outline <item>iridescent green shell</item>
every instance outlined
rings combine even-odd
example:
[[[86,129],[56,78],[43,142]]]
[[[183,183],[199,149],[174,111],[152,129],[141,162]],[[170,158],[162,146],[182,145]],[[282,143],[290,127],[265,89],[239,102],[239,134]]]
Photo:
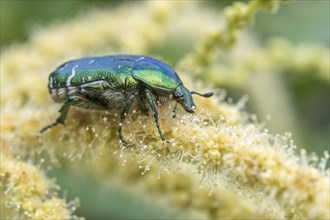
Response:
[[[176,73],[167,65],[157,60],[148,57],[127,55],[121,55],[117,56],[93,57],[69,61],[58,68],[49,76],[49,89],[54,89],[74,87],[78,87],[84,84],[96,81],[104,80],[108,82],[111,88],[117,90],[128,90],[135,86],[137,82],[133,79],[135,79],[144,83],[150,88],[154,90],[159,90],[160,93],[173,92],[182,82]]]
[[[50,74],[49,79],[49,89],[54,89],[74,87],[78,87],[84,84],[96,81],[102,80],[106,81],[110,84],[111,88],[116,90],[129,89],[129,87],[135,86],[136,83],[132,85],[127,83],[127,77],[131,78],[131,74],[134,64],[134,60],[126,59],[126,56],[109,56],[105,57],[96,57],[84,58],[70,61],[57,68],[54,72]]]

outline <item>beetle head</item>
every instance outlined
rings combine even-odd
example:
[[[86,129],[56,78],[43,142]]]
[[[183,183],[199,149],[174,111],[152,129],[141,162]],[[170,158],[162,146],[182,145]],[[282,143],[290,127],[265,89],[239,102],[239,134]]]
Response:
[[[196,107],[193,100],[191,92],[181,84],[181,85],[177,87],[175,91],[173,93],[173,97],[178,103],[182,105],[187,112],[191,113],[195,112],[195,109]]]
[[[196,94],[203,97],[207,98],[212,96],[214,94],[211,92],[203,94],[198,93],[193,91],[191,92],[181,84],[181,85],[176,88],[176,89],[173,93],[173,97],[177,102],[183,106],[186,111],[190,113],[194,113],[195,111],[196,106],[193,100],[192,95],[192,94]]]

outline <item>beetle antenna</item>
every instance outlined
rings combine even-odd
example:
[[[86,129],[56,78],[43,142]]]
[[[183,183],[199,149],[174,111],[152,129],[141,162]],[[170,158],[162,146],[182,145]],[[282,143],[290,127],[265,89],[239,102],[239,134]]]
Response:
[[[196,94],[203,97],[208,98],[212,96],[213,96],[214,93],[212,92],[210,92],[203,94],[193,91],[191,91],[191,94]]]

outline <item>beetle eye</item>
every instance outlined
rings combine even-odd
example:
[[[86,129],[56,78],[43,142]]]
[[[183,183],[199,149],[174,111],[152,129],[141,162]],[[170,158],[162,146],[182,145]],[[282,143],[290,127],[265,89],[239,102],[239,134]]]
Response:
[[[182,97],[183,95],[180,93],[176,91],[176,93],[175,91],[173,95],[175,99],[176,98],[177,99]]]

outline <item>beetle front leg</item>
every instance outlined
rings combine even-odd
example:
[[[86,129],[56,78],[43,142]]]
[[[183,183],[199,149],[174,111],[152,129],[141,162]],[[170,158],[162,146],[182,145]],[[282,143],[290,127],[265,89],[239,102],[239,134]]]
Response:
[[[177,102],[176,102],[174,107],[172,111],[173,114],[172,117],[174,120],[176,117],[176,113],[178,109],[178,107],[179,107]]]
[[[125,146],[128,146],[128,144],[124,139],[122,133],[122,127],[124,120],[125,119],[127,114],[129,110],[132,105],[133,102],[131,101],[127,101],[125,104],[124,110],[122,111],[118,126],[118,134],[120,139]]]
[[[165,142],[165,139],[160,128],[160,126],[158,120],[158,114],[156,106],[154,100],[153,100],[151,92],[147,89],[146,88],[145,92],[149,105],[152,111],[153,115],[155,119],[156,126],[159,134],[163,142],[164,140]]]
[[[68,111],[70,107],[70,101],[69,100],[65,101],[60,110],[59,109],[60,115],[56,120],[55,122],[45,127],[39,131],[39,135],[40,134],[49,129],[57,125],[58,124],[64,124],[65,119],[67,115]]]

